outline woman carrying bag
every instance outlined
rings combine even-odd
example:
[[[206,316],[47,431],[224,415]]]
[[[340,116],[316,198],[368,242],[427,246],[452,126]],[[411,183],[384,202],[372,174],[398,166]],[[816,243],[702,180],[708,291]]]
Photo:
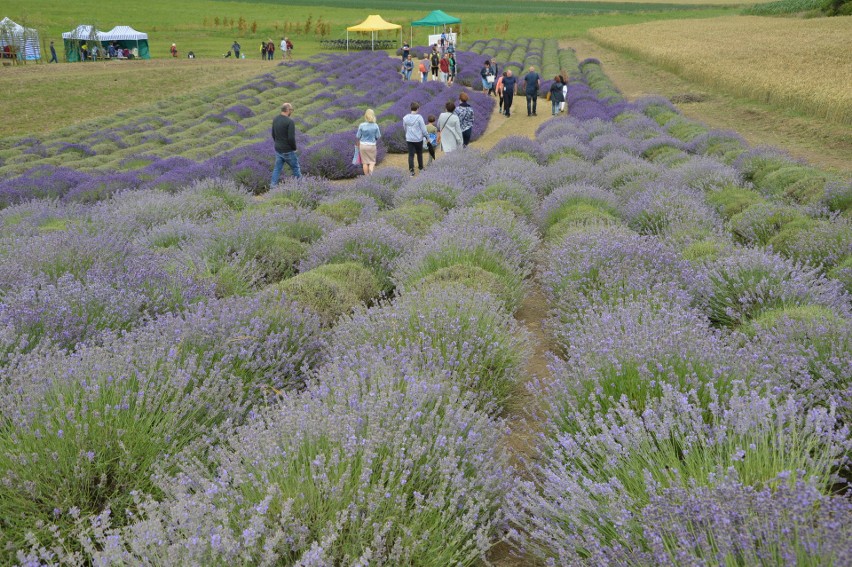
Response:
[[[445,154],[456,150],[463,145],[463,138],[459,118],[454,112],[456,108],[454,101],[448,101],[445,106],[446,112],[440,114],[437,121],[438,135],[438,140]]]
[[[377,142],[381,137],[381,133],[376,121],[376,117],[372,109],[367,109],[364,115],[364,121],[359,125],[356,135],[358,140],[357,145],[357,160],[362,165],[364,175],[372,175],[375,167],[377,156]]]

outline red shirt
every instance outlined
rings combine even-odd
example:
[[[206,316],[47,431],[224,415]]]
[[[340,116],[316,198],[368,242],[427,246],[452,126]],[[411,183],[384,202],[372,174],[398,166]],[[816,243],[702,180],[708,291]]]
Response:
[[[446,73],[450,72],[449,71],[449,61],[446,59],[441,59],[439,65],[441,72]]]

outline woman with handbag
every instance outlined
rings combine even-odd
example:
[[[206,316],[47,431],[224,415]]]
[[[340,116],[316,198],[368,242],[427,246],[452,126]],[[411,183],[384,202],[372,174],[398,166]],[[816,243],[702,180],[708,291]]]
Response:
[[[459,118],[454,112],[456,108],[454,101],[448,101],[445,106],[446,112],[440,114],[437,121],[438,133],[438,140],[444,153],[449,153],[463,146],[463,138]]]
[[[372,109],[367,109],[364,115],[364,121],[360,124],[356,133],[357,143],[356,141],[358,158],[363,168],[364,175],[372,175],[375,167],[377,156],[377,142],[381,137],[381,133],[379,127],[376,123],[376,117]]]

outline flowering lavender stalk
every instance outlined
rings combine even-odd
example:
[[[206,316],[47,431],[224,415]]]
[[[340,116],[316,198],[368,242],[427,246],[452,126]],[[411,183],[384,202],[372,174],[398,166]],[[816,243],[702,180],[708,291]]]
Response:
[[[233,562],[316,565],[399,564],[427,561],[442,564],[470,565],[481,559],[490,546],[502,518],[501,505],[512,475],[498,441],[504,426],[469,408],[469,400],[449,383],[423,369],[390,366],[380,358],[364,358],[359,366],[336,362],[322,369],[319,382],[302,395],[285,398],[225,439],[201,461],[188,455],[181,459],[178,473],[159,482],[166,496],[159,501],[147,500],[135,524],[124,530],[107,530],[92,553],[97,562],[175,561],[188,565]]]
[[[556,408],[554,429],[544,440],[541,463],[531,465],[532,481],[520,483],[509,504],[509,517],[519,529],[515,535],[525,550],[553,563],[572,564],[587,561],[606,565],[632,550],[647,550],[653,542],[646,539],[646,534],[653,534],[639,518],[654,497],[670,488],[692,492],[701,487],[713,488],[728,476],[757,491],[780,483],[793,488],[798,473],[803,480],[825,490],[833,479],[832,471],[845,467],[850,438],[847,426],[840,427],[832,411],[822,408],[805,411],[795,399],[753,392],[736,393],[726,401],[716,401],[708,407],[674,388],[666,386],[655,406],[637,413],[625,402],[601,415],[592,410],[565,414],[565,408]],[[571,423],[571,431],[560,432],[559,423]]]
[[[709,266],[708,280],[710,284],[705,291],[707,308],[711,321],[722,326],[735,326],[744,322],[769,308],[812,303],[826,307],[845,317],[850,316],[850,302],[840,283],[826,278],[818,269],[799,264],[770,252],[754,249],[742,249],[722,258]]]
[[[299,265],[299,271],[304,272],[322,264],[352,261],[360,262],[372,270],[383,284],[386,290],[390,289],[390,277],[393,266],[397,258],[411,247],[413,239],[381,220],[356,223],[330,232],[313,244]]]
[[[173,455],[189,445],[204,447],[222,424],[237,424],[275,392],[301,387],[309,370],[321,362],[324,343],[318,320],[280,296],[199,305],[182,316],[167,315],[146,326],[108,341],[102,347],[82,347],[72,355],[59,352],[35,353],[16,362],[0,386],[0,408],[8,426],[0,430],[0,515],[8,521],[1,536],[4,562],[11,562],[16,549],[26,548],[26,534],[34,531],[36,540],[46,544],[52,537],[52,526],[57,525],[58,534],[71,540],[72,549],[80,549],[74,531],[86,528],[75,521],[111,507],[119,524],[131,519],[124,511],[135,509],[133,495],[137,490],[160,495],[152,477],[155,465],[170,470]]]
[[[412,364],[432,372],[443,373],[466,389],[476,392],[483,401],[502,405],[517,382],[529,352],[528,337],[494,297],[459,285],[448,284],[442,286],[421,288],[404,294],[391,304],[381,304],[369,309],[357,311],[349,318],[341,321],[333,331],[332,352],[357,352],[361,349],[370,346],[409,358]]]

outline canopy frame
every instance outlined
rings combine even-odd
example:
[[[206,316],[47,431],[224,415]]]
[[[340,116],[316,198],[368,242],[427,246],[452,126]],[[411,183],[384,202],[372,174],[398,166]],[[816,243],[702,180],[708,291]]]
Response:
[[[379,14],[370,15],[362,22],[358,25],[347,27],[347,34],[346,38],[347,52],[349,52],[349,31],[364,32],[371,31],[371,50],[375,50],[375,44],[376,32],[381,31],[388,31],[398,29],[400,30],[400,47],[402,44],[402,26],[385,21]]]

